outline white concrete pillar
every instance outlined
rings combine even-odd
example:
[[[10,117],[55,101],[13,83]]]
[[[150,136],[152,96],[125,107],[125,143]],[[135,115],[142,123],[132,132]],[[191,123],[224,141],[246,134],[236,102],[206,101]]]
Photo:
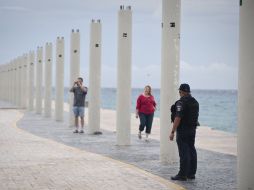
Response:
[[[120,9],[118,13],[118,55],[117,78],[117,116],[116,120],[117,130],[117,145],[130,145],[130,136],[131,114],[131,74],[132,52],[132,13],[130,5],[126,9],[124,6],[120,6]]]
[[[7,68],[6,64],[4,64],[3,69],[3,90],[4,88],[3,93],[3,100],[6,101],[7,95],[7,90],[6,92],[7,84]]]
[[[28,92],[27,77],[28,73],[27,72],[27,66],[28,58],[27,54],[24,54],[21,59],[22,59],[22,66],[21,75],[22,80],[21,82],[22,84],[21,95],[22,93],[21,106],[24,110],[25,109],[27,108],[28,93],[26,92]]]
[[[71,33],[71,37],[70,62],[70,89],[73,85],[73,83],[80,75],[80,35],[79,30],[74,31],[74,28]],[[74,126],[74,116],[72,111],[73,101],[73,93],[68,93],[70,94],[69,99],[69,124],[70,126]]]
[[[8,85],[7,76],[8,71],[7,66],[7,62],[4,66],[4,90],[5,88],[4,93],[4,100],[7,101],[8,92],[7,89]]]
[[[16,81],[15,76],[15,67],[14,60],[12,60],[11,63],[11,75],[12,79],[11,88],[11,102],[14,106],[15,102],[15,79]]]
[[[6,88],[6,93],[7,91],[6,98],[6,99],[9,103],[10,101],[10,89],[11,81],[10,74],[11,76],[10,71],[10,63],[7,63],[6,68],[7,73],[6,74],[6,85],[7,83]]]
[[[238,189],[243,190],[254,190],[254,164],[253,160],[254,156],[254,130],[253,126],[254,120],[253,114],[254,106],[253,94],[254,90],[254,77],[253,73],[254,69],[254,55],[253,51],[254,47],[254,40],[253,36],[254,30],[254,24],[253,20],[254,16],[254,1],[247,0],[245,1],[240,1],[240,11],[239,50],[239,64],[238,99],[238,145],[237,149],[238,151],[237,155],[238,161]]]
[[[22,91],[23,87],[22,78],[22,56],[19,56],[18,61],[18,68],[19,66],[18,73],[18,92],[19,90],[18,95],[18,107],[21,108],[22,108],[22,102],[23,96],[22,98],[23,94]]]
[[[9,102],[12,103],[12,85],[13,81],[12,70],[12,62],[10,62],[9,65],[9,75],[10,73],[9,78],[10,82],[9,91]]]
[[[36,112],[37,114],[41,114],[42,112],[42,87],[43,71],[43,47],[38,47],[37,50],[37,56],[36,73]]]
[[[12,90],[11,92],[12,88],[11,90],[12,80],[12,73],[11,66],[11,62],[9,62],[8,65],[8,80],[9,84],[8,89],[8,100],[9,104],[11,102]]]
[[[52,105],[51,95],[52,93],[52,43],[46,43],[45,50],[45,76],[44,74],[45,78],[44,93],[45,93],[44,106],[44,111],[45,117],[51,117],[52,107],[51,109]]]
[[[13,97],[13,104],[16,105],[17,105],[17,96],[16,98],[17,94],[17,64],[16,59],[13,60],[14,74],[13,72],[14,76],[13,91],[14,91],[13,94],[14,92]]]
[[[56,84],[55,88],[56,92],[55,103],[55,115],[56,121],[63,121],[64,107],[63,108],[64,104],[64,37],[57,37],[56,44]]]
[[[170,127],[172,128],[171,120],[169,114],[170,107],[177,99],[181,98],[177,95],[178,90],[179,80],[179,63],[180,45],[179,41],[180,33],[180,0],[162,0],[162,38],[161,73],[161,82],[160,105],[160,158],[161,162],[166,163],[171,163],[179,160],[178,155],[177,147],[175,142],[169,141]]]
[[[94,21],[96,20],[92,20],[90,27],[90,56],[89,77],[89,103],[88,122],[89,120],[88,127],[88,133],[90,134],[94,134],[94,133],[99,131],[100,129],[100,99],[101,77],[101,25],[100,20]]]
[[[24,106],[24,96],[25,92],[24,94],[25,89],[24,78],[24,56],[23,54],[20,58],[20,67],[21,65],[20,70],[21,68],[20,73],[20,78],[21,82],[20,80],[21,86],[19,87],[21,87],[20,91],[21,97],[20,108],[22,108],[23,110]]]
[[[4,80],[4,65],[0,65],[0,86],[1,90],[0,88],[1,92],[0,90],[0,96],[1,100],[4,100],[4,82],[3,84]]]
[[[3,65],[0,65],[0,100],[3,100],[3,90],[4,92],[3,83]]]
[[[7,75],[8,72],[7,65],[6,63],[4,66],[4,80],[3,84],[4,90],[4,100],[7,101],[8,93],[7,89],[8,85],[8,83],[7,79],[8,81],[7,77],[8,73]]]
[[[15,100],[17,108],[18,107],[20,107],[20,67],[19,62],[20,64],[19,60],[20,62],[20,57],[17,57],[15,63],[16,61],[15,65],[16,63],[16,70],[17,68],[16,73],[16,95]]]
[[[30,111],[34,110],[34,70],[35,56],[33,51],[32,50],[29,54],[28,71],[29,72],[28,79],[28,110]]]
[[[1,100],[4,100],[4,75],[5,77],[4,72],[5,72],[4,69],[4,65],[2,65],[1,68],[1,82],[0,80],[1,84]]]

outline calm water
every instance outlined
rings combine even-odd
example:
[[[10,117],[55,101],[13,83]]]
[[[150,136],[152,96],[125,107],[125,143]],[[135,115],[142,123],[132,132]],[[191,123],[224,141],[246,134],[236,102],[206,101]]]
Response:
[[[236,133],[237,129],[237,90],[192,90],[192,94],[198,101],[200,105],[200,113],[199,120],[200,124],[204,126],[208,126],[212,128],[229,132]],[[101,108],[116,110],[116,89],[112,88],[103,88],[101,92]],[[132,111],[135,112],[135,106],[137,97],[143,92],[143,89],[132,89]],[[153,89],[153,94],[156,100],[157,104],[157,110],[154,115],[159,118],[160,112],[159,100],[160,98],[160,89]],[[65,102],[68,98],[68,89],[65,89]],[[169,106],[169,112],[170,110],[170,104]],[[169,116],[170,118],[170,111]]]

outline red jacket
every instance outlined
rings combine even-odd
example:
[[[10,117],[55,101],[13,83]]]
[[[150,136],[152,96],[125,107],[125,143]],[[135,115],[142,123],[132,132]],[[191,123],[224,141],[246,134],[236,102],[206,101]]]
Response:
[[[149,114],[154,113],[156,107],[156,103],[153,96],[152,95],[147,97],[142,94],[138,97],[137,102],[136,109],[137,109],[139,113]]]

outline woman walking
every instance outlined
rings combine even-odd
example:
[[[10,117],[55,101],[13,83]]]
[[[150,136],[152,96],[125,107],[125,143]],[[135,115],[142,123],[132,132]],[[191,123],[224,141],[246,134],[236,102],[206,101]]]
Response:
[[[154,114],[154,112],[156,108],[156,103],[153,96],[152,97],[151,88],[148,84],[146,87],[145,85],[144,92],[138,97],[137,101],[136,110],[136,118],[140,117],[140,121],[138,137],[140,140],[142,137],[142,136],[141,132],[145,130],[143,129],[146,128],[145,133],[146,131],[146,139],[144,140],[148,141],[148,137],[151,132],[152,125]]]

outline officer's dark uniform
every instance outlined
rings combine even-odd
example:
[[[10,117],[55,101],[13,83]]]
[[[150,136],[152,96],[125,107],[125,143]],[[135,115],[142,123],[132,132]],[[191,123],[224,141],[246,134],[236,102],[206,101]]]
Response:
[[[181,97],[175,104],[176,108],[176,117],[180,117],[181,119],[180,123],[177,129],[177,134],[176,139],[178,147],[180,160],[180,170],[178,174],[180,176],[185,176],[190,178],[194,178],[196,173],[197,167],[197,155],[195,147],[195,139],[197,123],[198,123],[199,105],[197,101],[190,95],[189,95]]]

